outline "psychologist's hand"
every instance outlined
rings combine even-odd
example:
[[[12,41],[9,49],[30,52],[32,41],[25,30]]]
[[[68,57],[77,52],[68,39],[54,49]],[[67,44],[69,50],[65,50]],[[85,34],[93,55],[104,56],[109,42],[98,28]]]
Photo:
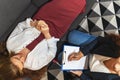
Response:
[[[82,71],[69,71],[72,73],[78,76],[81,76],[82,75]]]
[[[78,52],[75,52],[71,53],[68,57],[68,61],[77,60],[78,60],[82,57],[84,56],[82,52],[81,51],[77,53]]]

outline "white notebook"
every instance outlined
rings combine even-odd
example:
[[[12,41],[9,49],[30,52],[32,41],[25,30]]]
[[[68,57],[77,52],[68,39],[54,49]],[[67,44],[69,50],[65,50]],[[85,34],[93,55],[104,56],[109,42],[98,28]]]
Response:
[[[85,56],[80,59],[75,61],[76,60],[72,61],[68,61],[68,56],[73,52],[79,52],[80,48],[79,46],[78,46],[64,45],[63,55],[62,66],[62,70],[83,70],[88,68],[88,58],[89,57]]]

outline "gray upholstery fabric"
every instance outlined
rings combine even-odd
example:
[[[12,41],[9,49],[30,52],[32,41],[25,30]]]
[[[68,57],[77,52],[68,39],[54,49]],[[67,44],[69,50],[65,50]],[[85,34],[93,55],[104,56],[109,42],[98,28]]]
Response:
[[[11,26],[22,13],[28,6],[29,5],[31,1],[29,0],[16,0],[18,1],[14,0],[0,0],[0,36],[2,36],[7,29]]]
[[[49,1],[51,0],[32,0],[32,2],[35,6],[40,7]]]
[[[15,27],[19,22],[24,20],[29,17],[32,17],[36,12],[39,8],[41,6],[47,2],[49,0],[16,0],[18,1],[14,0],[0,0],[0,41],[5,41],[9,35]]]
[[[5,28],[7,28],[3,35],[1,35],[0,41],[6,41],[7,38],[11,32],[12,32],[19,22],[24,21],[26,18],[31,17],[34,15],[38,8],[31,4],[24,10],[26,11],[21,12],[23,13],[18,16],[20,17],[17,17],[15,21],[8,27]]]

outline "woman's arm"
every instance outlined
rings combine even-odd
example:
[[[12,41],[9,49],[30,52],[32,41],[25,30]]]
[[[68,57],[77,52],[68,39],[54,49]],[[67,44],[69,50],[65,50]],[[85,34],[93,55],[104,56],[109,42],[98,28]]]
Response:
[[[119,80],[120,78],[118,75],[109,73],[104,73],[96,72],[92,72],[89,70],[84,70],[86,71],[81,72],[83,71],[72,71],[73,74],[77,75],[80,79],[81,80]]]
[[[49,28],[47,24],[43,21],[41,20],[37,22],[36,20],[34,21],[32,21],[31,24],[33,26],[43,33],[46,39],[50,39],[51,37],[50,33],[49,32]],[[25,60],[30,51],[28,48],[26,48],[22,49],[19,53],[22,54],[20,55],[24,57],[24,61]]]
[[[26,20],[19,23],[18,24],[12,32],[9,37],[10,38],[14,37],[14,36],[22,34],[25,30],[31,28],[32,26],[31,27],[30,22],[33,20],[31,18],[27,18]],[[41,32],[37,31],[35,32],[39,33]],[[33,28],[34,28],[34,27],[33,26]]]
[[[30,55],[28,54],[29,55],[26,60],[25,67],[32,70],[37,70],[48,64],[50,61],[51,63],[51,60],[55,57],[57,48],[56,44],[57,44],[58,39],[56,40],[53,36],[52,38],[49,32],[49,29],[48,24],[47,26],[45,22],[38,22],[38,26],[37,26],[40,31],[41,31],[41,35],[42,33],[45,37],[45,39],[40,42],[38,42],[38,43],[33,50],[34,51],[31,51]],[[40,52],[39,50],[40,48]],[[32,58],[32,62],[31,60]]]
[[[44,36],[47,42],[48,48],[48,55],[46,56],[49,63],[49,61],[50,61],[55,57],[57,49],[57,44],[56,46],[58,39],[55,39],[54,36],[53,38],[49,32],[49,28],[47,24],[43,21],[42,21],[37,24],[41,25],[41,29],[40,27],[41,32]]]
[[[43,35],[44,35],[45,39],[50,39],[51,38],[51,34],[49,32],[49,28],[47,24],[46,22],[45,24],[45,22],[41,20],[37,23],[39,24],[35,27],[39,30],[40,30]]]
[[[40,35],[40,31],[34,27],[31,26],[30,23],[32,21],[29,17],[27,20],[20,23],[19,23],[10,35],[7,40],[7,48],[9,52],[14,51],[16,53],[17,53],[28,44]]]

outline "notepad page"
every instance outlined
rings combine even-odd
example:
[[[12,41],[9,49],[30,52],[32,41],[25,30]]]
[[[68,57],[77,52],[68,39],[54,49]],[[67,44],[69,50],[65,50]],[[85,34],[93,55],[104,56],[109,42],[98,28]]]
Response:
[[[63,59],[63,64],[62,69],[65,70],[76,70],[80,69],[83,70],[85,68],[86,56],[83,57],[79,60],[72,61],[68,61],[68,56],[73,52],[79,52],[80,48],[81,47],[76,46],[72,46],[66,45],[64,46]]]

